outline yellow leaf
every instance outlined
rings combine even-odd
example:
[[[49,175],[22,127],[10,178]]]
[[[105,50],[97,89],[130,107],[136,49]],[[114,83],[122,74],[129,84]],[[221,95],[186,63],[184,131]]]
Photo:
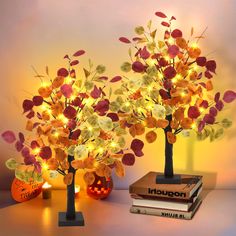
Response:
[[[69,173],[65,175],[63,180],[66,185],[70,185],[72,183],[73,179],[73,173],[69,172]]]
[[[93,184],[95,180],[95,176],[94,176],[93,172],[86,172],[83,177],[84,180],[87,185],[92,185]]]

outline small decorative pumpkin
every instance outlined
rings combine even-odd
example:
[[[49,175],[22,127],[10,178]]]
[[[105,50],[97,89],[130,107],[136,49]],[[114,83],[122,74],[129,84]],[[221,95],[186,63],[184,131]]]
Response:
[[[13,199],[18,202],[22,202],[27,201],[38,196],[41,192],[43,183],[38,183],[34,182],[26,183],[16,178],[14,178],[14,179],[11,186],[11,194]]]
[[[95,179],[93,183],[93,184],[87,186],[87,194],[92,198],[97,199],[95,200],[105,199],[109,196],[113,188],[113,181],[111,177],[107,178],[98,176],[94,171],[93,173],[95,177]]]

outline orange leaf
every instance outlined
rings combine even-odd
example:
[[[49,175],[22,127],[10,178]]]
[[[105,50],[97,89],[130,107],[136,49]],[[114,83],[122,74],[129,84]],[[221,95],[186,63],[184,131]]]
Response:
[[[211,81],[212,80],[207,80],[206,85],[207,92],[208,91],[213,90],[213,85]]]
[[[188,51],[188,54],[190,58],[195,58],[199,57],[199,56],[201,53],[201,49],[199,48],[194,47],[190,47]]]
[[[180,124],[183,129],[190,129],[193,121],[191,120],[193,119],[187,117],[183,119]]]
[[[166,128],[168,126],[169,122],[168,120],[164,119],[158,119],[157,122],[157,127],[162,128]]]
[[[149,131],[146,135],[146,139],[148,143],[152,143],[156,140],[157,136],[157,134],[153,131]]]
[[[48,87],[41,87],[38,89],[38,93],[44,98],[47,98],[51,95],[52,91],[51,87],[47,86]]]
[[[75,169],[83,169],[84,167],[84,162],[81,160],[74,160],[71,162],[71,166]]]
[[[182,121],[180,120],[184,119],[184,112],[185,108],[181,107],[179,107],[174,113],[173,115],[174,117],[177,121]]]
[[[94,167],[94,158],[92,157],[86,157],[88,158],[84,159],[84,168],[91,169]]]
[[[171,128],[173,129],[177,129],[179,125],[179,122],[177,120],[173,119],[170,124]]]
[[[73,173],[70,172],[66,175],[65,175],[63,180],[66,185],[70,185],[72,183],[73,179]]]
[[[115,160],[114,164],[115,162],[115,171],[117,176],[120,177],[124,177],[125,173],[124,167],[123,166],[121,162],[122,161]]]
[[[55,78],[52,83],[52,88],[59,88],[64,82],[64,77],[60,76],[59,76]]]
[[[151,116],[150,116],[146,118],[145,122],[147,127],[149,128],[153,128],[157,127],[157,119]]]
[[[65,160],[67,156],[64,150],[59,148],[55,148],[55,157],[57,160],[61,162]]]
[[[181,37],[177,37],[176,40],[176,42],[177,46],[178,46],[183,49],[185,49],[187,47],[187,43],[185,39]]]
[[[57,170],[59,166],[59,164],[57,160],[55,159],[57,158],[51,158],[47,160],[47,164],[50,170]]]
[[[64,161],[60,163],[61,166],[63,170],[68,170],[69,168],[69,162],[65,159]]]
[[[95,176],[94,176],[93,172],[86,172],[83,177],[84,180],[87,185],[92,185],[93,184],[95,180]]]
[[[31,131],[33,130],[33,122],[30,120],[28,120],[26,124],[26,130]]]
[[[141,135],[144,134],[145,130],[145,129],[144,125],[139,123],[140,124],[133,124],[129,129],[130,134],[134,137],[137,135]]]
[[[176,135],[169,131],[167,133],[167,139],[170,144],[172,144],[176,142]]]

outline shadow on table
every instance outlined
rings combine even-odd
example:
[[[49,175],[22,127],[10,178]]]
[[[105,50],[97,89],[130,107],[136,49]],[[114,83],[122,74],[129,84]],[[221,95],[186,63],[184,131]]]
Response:
[[[0,194],[0,209],[13,205],[18,204],[15,200],[13,200],[11,196],[11,192],[9,191],[1,191]]]

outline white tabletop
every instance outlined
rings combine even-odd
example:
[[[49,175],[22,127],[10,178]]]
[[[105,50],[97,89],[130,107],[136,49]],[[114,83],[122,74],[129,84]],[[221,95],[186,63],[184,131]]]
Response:
[[[0,208],[0,235],[5,236],[26,236],[30,235],[39,236],[50,236],[54,235],[61,236],[65,235],[98,236],[134,236],[181,235],[202,235],[213,236],[217,235],[231,236],[236,235],[236,190],[223,190],[203,191],[205,197],[198,211],[192,220],[182,220],[135,214],[128,213],[131,205],[131,199],[127,190],[114,190],[107,200],[94,200],[90,198],[84,193],[80,193],[80,197],[76,201],[76,206],[78,210],[82,211],[85,219],[85,227],[57,227],[58,211],[64,211],[66,202],[66,192],[63,190],[54,190],[53,195],[51,200],[43,200],[40,196],[30,201],[23,203],[10,205],[6,198],[10,196],[8,192],[0,192],[1,197]]]

